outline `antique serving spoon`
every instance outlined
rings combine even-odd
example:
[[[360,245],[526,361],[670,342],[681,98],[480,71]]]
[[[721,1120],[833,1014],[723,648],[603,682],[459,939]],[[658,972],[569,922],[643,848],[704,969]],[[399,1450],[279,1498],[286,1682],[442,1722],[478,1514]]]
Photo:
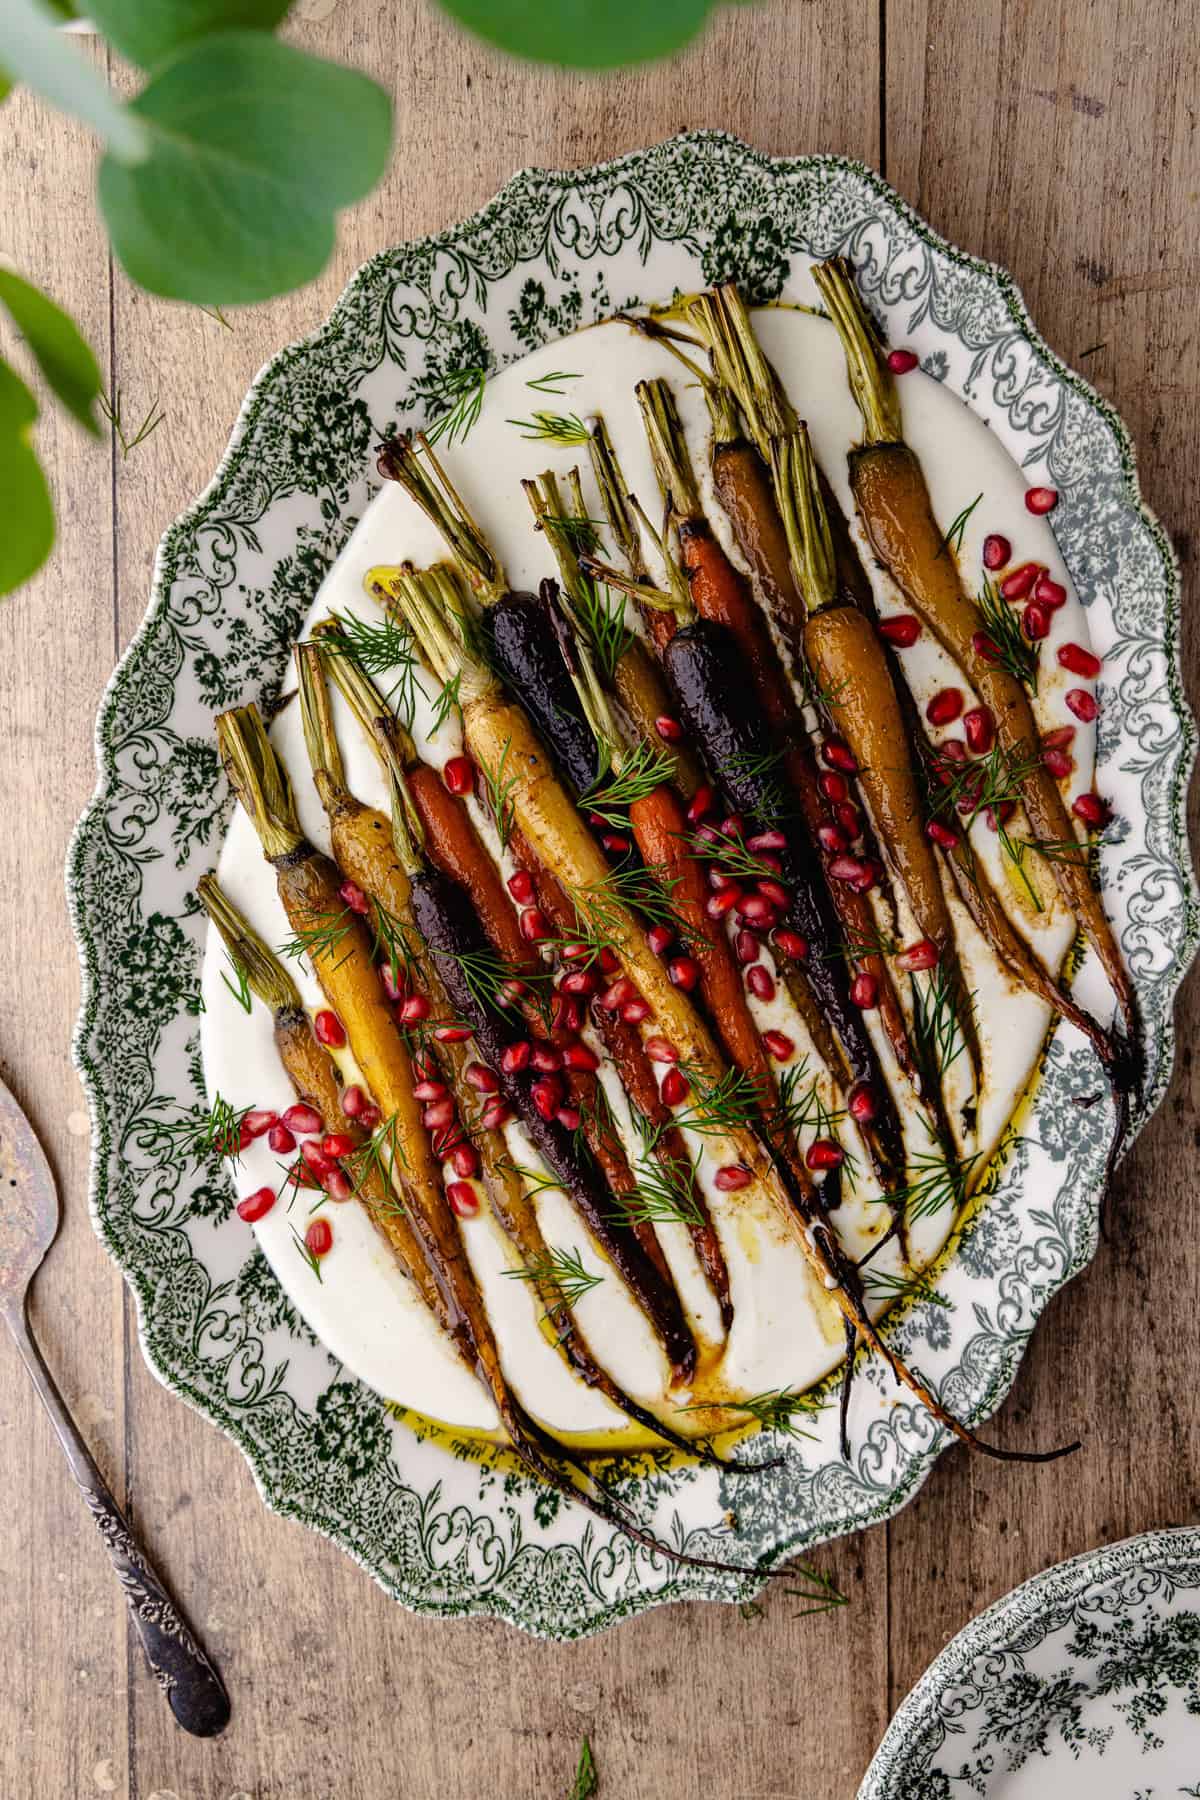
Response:
[[[224,1728],[230,1716],[229,1700],[220,1677],[199,1646],[140,1548],[89,1452],[30,1333],[26,1302],[32,1280],[59,1228],[59,1199],[52,1171],[30,1123],[6,1087],[0,1081],[0,1311],[52,1421],[67,1460],[116,1569],[147,1658],[180,1726],[198,1736],[213,1736]]]

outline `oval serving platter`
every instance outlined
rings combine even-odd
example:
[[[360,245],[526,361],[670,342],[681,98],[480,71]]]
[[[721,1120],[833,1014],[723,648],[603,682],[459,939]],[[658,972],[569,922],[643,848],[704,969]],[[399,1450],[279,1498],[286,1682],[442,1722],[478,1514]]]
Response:
[[[835,158],[768,159],[727,136],[706,131],[578,173],[527,171],[463,226],[377,256],[357,273],[324,328],[276,357],[253,385],[214,483],[160,545],[149,614],[113,679],[98,720],[99,788],[72,842],[67,880],[86,984],[74,1053],[93,1107],[93,1218],[136,1294],[143,1350],[158,1377],[226,1430],[244,1450],[267,1504],[330,1535],[407,1606],[439,1615],[493,1614],[543,1636],[577,1637],[670,1598],[746,1598],[757,1582],[668,1564],[444,1434],[427,1432],[349,1376],[306,1329],[232,1210],[235,1194],[226,1168],[180,1166],[161,1122],[206,1103],[199,1058],[200,961],[205,933],[192,890],[215,859],[231,805],[212,737],[218,710],[277,698],[297,628],[377,487],[371,446],[385,431],[434,418],[453,371],[482,364],[492,370],[622,307],[732,277],[753,300],[788,297],[809,259],[848,254],[878,318],[990,426],[1029,479],[1060,490],[1053,528],[1104,661],[1097,785],[1116,810],[1099,846],[1104,889],[1144,1008],[1149,1064],[1139,1126],[1163,1095],[1173,1056],[1172,1002],[1200,930],[1182,810],[1195,739],[1178,669],[1179,577],[1166,537],[1139,500],[1130,443],[1117,417],[1038,337],[1008,276],[945,245],[870,170]],[[1071,1106],[1070,1097],[1103,1089],[1097,1062],[1072,1031],[1052,1036],[1030,1106],[953,1241],[936,1282],[887,1327],[957,1413],[978,1424],[1000,1405],[1043,1306],[1094,1254],[1112,1106]],[[813,1422],[813,1438],[779,1439],[783,1466],[753,1480],[643,1459],[613,1470],[613,1486],[663,1538],[698,1553],[772,1566],[818,1542],[887,1518],[915,1492],[946,1439],[922,1410],[892,1390],[874,1359],[856,1386],[849,1465],[838,1456],[835,1407]]]
[[[1200,1793],[1200,1530],[1191,1527],[1149,1533],[1080,1555],[1033,1577],[972,1620],[939,1655],[897,1711],[860,1789],[859,1800],[947,1800],[958,1792],[990,1800],[1034,1800],[1050,1791],[1088,1792],[1092,1800],[1168,1800]]]

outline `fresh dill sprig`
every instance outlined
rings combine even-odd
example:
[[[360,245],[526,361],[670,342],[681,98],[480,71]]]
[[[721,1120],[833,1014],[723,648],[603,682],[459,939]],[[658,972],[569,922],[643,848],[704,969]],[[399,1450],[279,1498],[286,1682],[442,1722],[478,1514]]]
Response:
[[[954,1310],[953,1302],[929,1283],[924,1275],[907,1275],[887,1272],[868,1266],[862,1272],[864,1290],[869,1297],[886,1299],[892,1303],[909,1300],[915,1303],[927,1303],[945,1310]]]
[[[822,953],[822,960],[844,959],[853,966],[870,957],[885,957],[895,955],[900,947],[898,940],[889,934],[878,929],[871,935],[850,936],[843,942]]]
[[[687,1104],[675,1110],[670,1120],[655,1132],[650,1147],[654,1148],[666,1130],[673,1126],[692,1131],[701,1136],[724,1136],[752,1127],[760,1122],[772,1099],[769,1088],[741,1070],[730,1068],[715,1080],[708,1079],[703,1071],[682,1063],[678,1066],[690,1081],[692,1092]]]
[[[632,911],[651,926],[661,924],[669,926],[683,944],[688,941],[686,930],[673,908],[672,897],[681,878],[667,874],[665,865],[648,866],[634,861],[627,861],[613,868],[595,882],[567,888],[577,917],[575,934],[563,943],[583,942],[593,951],[593,959],[605,948],[612,948],[625,928],[625,912]]]
[[[593,1273],[584,1266],[579,1248],[567,1250],[556,1247],[548,1247],[545,1253],[536,1256],[522,1266],[504,1271],[511,1278],[528,1281],[536,1285],[553,1283],[559,1290],[563,1304],[570,1307],[604,1280],[602,1275]]]
[[[495,1165],[497,1171],[512,1174],[520,1179],[531,1198],[544,1191],[561,1189],[562,1183],[558,1177],[521,1165],[506,1155],[498,1159]]]
[[[296,930],[292,937],[279,946],[280,953],[290,958],[306,956],[312,961],[331,958],[341,945],[351,930],[356,914],[347,906],[336,912],[323,912],[315,914],[309,923]],[[343,955],[335,962],[334,967],[340,967],[352,953],[352,947],[348,947]]]
[[[636,1108],[633,1116],[640,1140],[640,1152],[634,1172],[636,1188],[618,1196],[625,1222],[634,1223],[680,1223],[690,1226],[703,1224],[704,1215],[696,1190],[694,1168],[676,1155],[664,1161],[654,1153],[663,1134]],[[669,1130],[675,1120],[670,1120],[664,1128]]]
[[[414,723],[419,663],[411,633],[391,617],[378,621],[368,621],[349,611],[342,613],[335,612],[331,615],[340,629],[320,638],[322,654],[351,656],[379,688],[382,699],[395,711],[409,730]]]
[[[402,984],[402,978],[411,976],[416,954],[415,948],[409,939],[407,927],[378,898],[372,897],[370,903],[370,918],[374,931],[372,950],[373,961],[388,963],[393,983],[398,987]]]
[[[554,978],[549,967],[541,970],[524,968],[519,972],[491,947],[474,950],[454,950],[430,946],[430,952],[436,963],[447,966],[454,964],[473,999],[482,1009],[505,1013],[508,1003],[504,995],[509,983],[518,980],[528,988],[536,984],[546,984]],[[437,1025],[448,1021],[426,1021]]]
[[[582,378],[579,372],[553,371],[541,377],[527,380],[526,385],[532,390],[561,397],[563,391],[561,383]]]
[[[1002,598],[996,586],[985,577],[978,599],[978,605],[986,634],[996,652],[987,659],[995,666],[1002,668],[1036,695],[1038,691],[1039,659],[1039,645],[1028,638],[1022,630],[1018,611]]]
[[[671,757],[643,740],[626,756],[618,772],[614,772],[606,756],[596,780],[579,797],[579,808],[586,813],[594,813],[615,830],[624,830],[628,824],[628,809],[634,803],[647,797],[673,778],[675,764]]]
[[[623,594],[590,578],[581,576],[574,605],[602,680],[610,684],[620,660],[634,639],[635,633],[627,623],[625,598]]]
[[[835,712],[842,704],[842,697],[851,679],[847,677],[821,685],[805,662],[798,665],[796,672],[804,701],[820,712]]]
[[[319,1282],[323,1282],[320,1260],[311,1249],[303,1236],[293,1224],[290,1228],[295,1245],[301,1256]]]
[[[426,428],[425,438],[432,445],[444,440],[448,448],[465,439],[479,418],[488,372],[481,364],[447,371],[438,391],[433,397],[435,402],[444,402],[447,408],[435,422]]]
[[[585,1736],[582,1741],[572,1788],[567,1800],[591,1800],[599,1793],[599,1775],[588,1738]]]
[[[963,539],[967,523],[984,497],[981,491],[955,518],[943,537],[939,556],[952,550],[957,554],[961,552]]]
[[[1031,837],[1012,838],[1012,859],[1020,864],[1030,851],[1049,863],[1070,863],[1082,867],[1087,866],[1089,856],[1088,847],[1075,837],[1056,840]]]
[[[479,758],[477,763],[483,782],[488,805],[494,821],[502,849],[507,849],[515,823],[515,802],[513,794],[519,780],[518,773],[505,776],[505,768],[511,748],[511,738],[505,740],[496,769],[492,770]]]
[[[978,817],[991,809],[998,814],[1000,809],[1019,803],[1023,783],[1040,765],[1040,754],[1026,751],[1023,745],[1010,748],[997,744],[983,756],[957,763],[937,756],[935,764],[942,785],[932,785],[930,792],[931,810],[936,813],[962,812],[968,831]]]
[[[196,1111],[179,1121],[148,1120],[151,1140],[156,1147],[165,1148],[173,1160],[188,1159],[199,1165],[213,1154],[239,1161],[241,1127],[251,1108],[236,1109],[217,1092],[208,1111]]]
[[[123,461],[127,459],[131,452],[145,442],[165,419],[166,415],[157,399],[153,402],[139,426],[130,434],[124,425],[122,397],[120,387],[116,385],[110,394],[102,391],[96,400],[101,414],[111,425],[120,447]]]
[[[725,873],[742,881],[753,882],[764,879],[779,879],[775,869],[747,847],[743,839],[733,834],[717,831],[715,836],[688,838],[689,852],[696,861],[713,863]]]
[[[225,948],[225,958],[233,971],[236,982],[230,980],[229,975],[222,969],[220,978],[237,1003],[247,1015],[251,1014],[253,1002],[246,971],[230,950]]]
[[[376,1177],[387,1196],[386,1209],[403,1213],[404,1209],[395,1193],[394,1178],[396,1166],[407,1167],[403,1145],[398,1136],[399,1123],[398,1114],[394,1113],[379,1124],[364,1142],[342,1159],[343,1166],[351,1178],[353,1195],[358,1196]]]
[[[599,532],[605,524],[604,520],[577,514],[557,514],[547,513],[539,517],[534,529],[543,530],[547,525],[565,539],[578,554],[595,554],[601,551]]]
[[[960,999],[968,1012],[973,1008],[974,996],[970,991],[961,995],[955,974],[939,963],[929,973],[926,981],[912,981],[913,1017],[913,1049],[924,1080],[934,1092],[938,1090],[949,1070],[964,1051],[965,1045],[958,1017]]]
[[[785,1131],[798,1140],[807,1136],[837,1140],[837,1128],[846,1116],[844,1109],[829,1108],[820,1090],[820,1074],[809,1074],[810,1060],[806,1053],[799,1062],[779,1072],[777,1094],[764,1110],[764,1124],[768,1132]],[[853,1186],[856,1167],[854,1155],[843,1148],[843,1172]]]
[[[908,1160],[908,1179],[904,1184],[878,1197],[879,1203],[885,1203],[894,1211],[903,1210],[909,1221],[931,1216],[950,1206],[956,1209],[964,1202],[970,1173],[978,1159],[978,1153],[951,1159],[939,1150],[916,1151]]]
[[[781,749],[760,753],[747,751],[735,753],[726,760],[726,769],[731,776],[763,784],[757,806],[764,828],[790,816],[794,809],[781,771],[785,753]]]
[[[527,440],[544,441],[566,446],[587,444],[590,440],[589,429],[577,415],[559,415],[544,411],[535,411],[530,419],[508,419],[506,422],[521,429],[523,437]]]
[[[461,710],[460,691],[464,671],[460,670],[443,684],[433,704],[433,722],[431,727],[430,736],[435,735],[453,712]]]
[[[784,760],[784,753],[781,749],[766,752],[760,753],[746,751],[736,752],[727,759],[726,765],[730,773],[750,779],[776,772]]]
[[[778,1388],[741,1400],[723,1400],[719,1402],[694,1402],[675,1409],[684,1412],[710,1412],[714,1411],[740,1413],[766,1431],[775,1431],[789,1437],[814,1439],[816,1434],[802,1429],[796,1424],[797,1416],[813,1417],[823,1412],[823,1406],[809,1395],[792,1389]]]

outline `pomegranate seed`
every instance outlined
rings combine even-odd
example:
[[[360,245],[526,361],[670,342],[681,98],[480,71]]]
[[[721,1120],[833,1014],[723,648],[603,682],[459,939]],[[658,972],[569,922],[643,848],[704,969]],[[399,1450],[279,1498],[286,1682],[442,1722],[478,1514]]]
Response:
[[[1057,657],[1059,664],[1073,674],[1090,679],[1095,679],[1101,673],[1101,660],[1086,648],[1072,642],[1059,646]]]
[[[935,967],[939,959],[939,954],[936,946],[930,939],[921,939],[903,950],[896,957],[896,962],[899,967],[907,972],[925,971]]]
[[[605,1011],[619,1011],[624,1004],[636,997],[636,989],[632,981],[627,976],[622,976],[612,984],[599,996],[599,1004]]]
[[[615,855],[622,855],[629,851],[631,844],[630,837],[611,831],[603,834],[601,842],[606,850]]]
[[[827,823],[818,827],[818,841],[822,849],[828,853],[836,855],[848,848],[848,842],[843,832],[836,825]]]
[[[331,1133],[323,1138],[321,1147],[325,1155],[334,1160],[347,1156],[356,1148],[355,1139],[346,1133]]]
[[[993,639],[986,632],[975,632],[971,640],[973,652],[990,664],[999,661],[1000,653]]]
[[[862,1010],[872,1010],[878,1005],[879,987],[877,977],[869,971],[862,971],[856,975],[851,985],[851,997],[854,1004]]]
[[[281,1122],[272,1127],[268,1135],[268,1145],[273,1152],[279,1155],[288,1155],[295,1149],[296,1140],[292,1132]]]
[[[563,1053],[563,1062],[565,1067],[575,1072],[595,1073],[599,1067],[599,1058],[593,1050],[585,1044],[578,1042],[565,1047]]]
[[[887,356],[887,366],[894,375],[903,375],[917,368],[919,364],[919,359],[915,352],[907,349],[897,349],[889,352]]]
[[[720,828],[722,836],[740,839],[745,837],[745,821],[741,813],[735,813],[726,817]]]
[[[821,755],[824,761],[831,767],[845,774],[855,774],[858,770],[858,764],[848,746],[839,738],[829,738],[823,743]]]
[[[429,1131],[441,1131],[451,1125],[455,1117],[455,1108],[453,1099],[448,1095],[446,1097],[435,1101],[425,1106],[422,1113],[422,1122]]]
[[[541,1116],[547,1120],[552,1120],[563,1101],[564,1090],[560,1078],[554,1074],[547,1074],[533,1084],[530,1091],[535,1106]]]
[[[401,1025],[407,1026],[419,1023],[427,1019],[431,1010],[428,998],[421,994],[412,994],[399,1007],[397,1016]]]
[[[647,1001],[639,996],[625,1002],[620,1009],[620,1016],[623,1022],[633,1025],[637,1025],[642,1023],[652,1015],[652,1009]]]
[[[714,1184],[718,1190],[725,1192],[739,1191],[749,1185],[754,1178],[751,1172],[744,1164],[736,1163],[719,1167],[714,1176]]]
[[[506,1047],[501,1056],[501,1068],[505,1074],[514,1074],[527,1067],[531,1059],[532,1047],[528,1041],[518,1041]]]
[[[647,943],[652,952],[657,955],[662,955],[672,942],[675,934],[667,924],[660,924],[653,927],[647,934]]]
[[[322,1148],[320,1142],[315,1139],[306,1139],[301,1145],[301,1155],[307,1168],[320,1180],[328,1172],[332,1165]]]
[[[1034,562],[1026,562],[1015,569],[1001,582],[999,592],[1004,599],[1010,601],[1025,599],[1031,592],[1035,583],[1040,577],[1043,571],[1041,565]]]
[[[959,842],[959,835],[953,828],[936,819],[931,819],[926,826],[926,835],[931,841],[948,850],[956,847]]]
[[[711,865],[708,872],[708,880],[711,887],[716,891],[724,891],[728,888],[739,885],[738,877]]]
[[[740,899],[737,908],[738,916],[751,924],[766,927],[772,919],[775,910],[770,900],[758,892],[746,895]]]
[[[985,706],[978,706],[970,709],[963,714],[963,724],[966,743],[970,751],[978,756],[984,754],[990,749],[994,736],[994,720],[990,709]]]
[[[377,1105],[369,1104],[363,1108],[359,1118],[359,1123],[366,1132],[373,1132],[380,1122],[382,1117],[381,1109]]]
[[[357,1118],[361,1113],[366,1103],[366,1098],[362,1088],[357,1085],[349,1085],[343,1091],[341,1097],[341,1109],[344,1115],[351,1118]]]
[[[693,991],[698,983],[701,971],[697,962],[689,956],[681,956],[673,959],[668,966],[668,975],[672,983],[686,992]]]
[[[237,1148],[238,1153],[246,1150],[254,1140],[244,1119],[239,1126]],[[231,1150],[225,1149],[222,1154],[232,1154]]]
[[[702,824],[695,831],[695,837],[702,842],[720,846],[722,839],[722,835],[716,826],[708,824]]]
[[[1050,626],[1050,618],[1045,608],[1036,602],[1032,601],[1025,606],[1022,616],[1022,627],[1025,634],[1030,640],[1036,642],[1045,638],[1048,634]]]
[[[458,1217],[469,1218],[476,1216],[479,1211],[479,1200],[474,1188],[468,1180],[456,1180],[447,1184],[445,1191],[453,1211]]]
[[[316,1014],[314,1021],[314,1032],[319,1041],[324,1045],[331,1048],[342,1047],[346,1042],[346,1035],[340,1020],[334,1012],[324,1008]]]
[[[764,898],[775,908],[779,910],[785,909],[790,901],[790,891],[781,883],[769,877],[760,879],[756,885],[758,894]]]
[[[1076,732],[1076,727],[1072,725],[1067,725],[1053,729],[1041,737],[1042,748],[1065,749],[1072,745]]]
[[[857,808],[851,801],[843,801],[835,804],[833,809],[835,818],[840,828],[851,842],[857,840],[861,832],[861,819]]]
[[[563,1062],[562,1052],[555,1046],[543,1043],[533,1045],[530,1061],[534,1069],[544,1074],[556,1073],[562,1068]]]
[[[778,1061],[786,1061],[795,1053],[795,1042],[784,1033],[773,1029],[762,1033],[762,1042],[774,1059]]]
[[[321,1258],[328,1254],[332,1247],[333,1239],[332,1225],[327,1219],[317,1218],[310,1222],[305,1233],[305,1244],[312,1256]]]
[[[787,839],[781,831],[772,829],[755,835],[747,840],[747,848],[756,854],[783,851],[787,846]]]
[[[499,1130],[512,1116],[512,1111],[508,1104],[503,1099],[497,1098],[489,1101],[482,1111],[481,1120],[485,1128],[489,1130]]]
[[[1025,503],[1028,512],[1038,516],[1048,514],[1058,503],[1059,495],[1055,489],[1043,485],[1026,490]]]
[[[356,884],[349,880],[345,880],[339,888],[339,896],[350,909],[360,915],[367,915],[369,911],[369,902],[363,890]]]
[[[848,801],[849,795],[849,787],[844,777],[835,771],[827,770],[820,773],[818,777],[818,785],[823,796],[832,803]]]
[[[944,726],[956,720],[962,714],[964,699],[962,691],[956,688],[949,688],[938,691],[926,705],[926,717],[934,726]]]
[[[282,1116],[282,1124],[297,1135],[313,1135],[321,1130],[323,1121],[320,1114],[308,1104],[300,1103],[292,1106],[286,1110]]]
[[[345,1202],[353,1196],[354,1188],[349,1178],[341,1168],[333,1168],[322,1184],[326,1195],[338,1202]]]
[[[715,800],[713,789],[707,784],[701,784],[697,789],[687,809],[687,821],[694,826],[699,824],[714,810]]]
[[[679,1052],[673,1043],[661,1036],[652,1036],[645,1040],[645,1050],[648,1057],[652,1062],[673,1064],[679,1061]]]
[[[1043,574],[1035,584],[1032,598],[1048,611],[1056,610],[1065,604],[1067,597],[1066,587],[1051,579],[1048,574]]]
[[[684,1072],[677,1067],[671,1067],[666,1072],[661,1083],[660,1094],[664,1103],[669,1106],[676,1106],[686,1099],[690,1091],[690,1081]]]
[[[512,898],[521,905],[528,905],[534,898],[536,889],[532,876],[527,870],[518,869],[509,878],[507,882],[508,891]]]
[[[455,795],[468,795],[474,788],[474,769],[470,758],[464,755],[459,755],[449,759],[443,769],[443,779],[446,787]]]
[[[914,614],[898,614],[880,622],[879,633],[892,645],[903,648],[911,647],[921,635],[922,627],[920,620]]]
[[[490,1067],[477,1061],[469,1062],[463,1072],[465,1080],[478,1092],[485,1094],[497,1093],[499,1086],[498,1077]]]
[[[589,970],[575,970],[564,976],[559,983],[559,990],[565,994],[591,996],[599,986],[598,977]]]
[[[847,1107],[851,1116],[858,1124],[868,1124],[874,1121],[877,1115],[877,1105],[875,1096],[870,1086],[863,1081],[853,1086],[848,1096]]]
[[[967,748],[965,743],[958,739],[950,739],[938,745],[938,755],[942,760],[957,763],[964,763],[967,759]]]
[[[439,1080],[426,1078],[414,1086],[413,1092],[415,1097],[424,1103],[429,1103],[437,1101],[445,1097],[449,1091],[445,1083]]]
[[[582,1115],[579,1109],[568,1105],[559,1108],[555,1116],[558,1123],[566,1130],[574,1132],[579,1129],[582,1119]]]
[[[735,953],[739,962],[743,964],[755,963],[761,955],[761,946],[759,940],[751,930],[743,928],[736,933],[734,941]]]
[[[805,1160],[810,1170],[816,1171],[829,1170],[840,1166],[844,1160],[844,1152],[840,1146],[831,1139],[822,1138],[814,1141],[807,1150]]]
[[[421,1080],[440,1078],[440,1068],[437,1058],[429,1048],[419,1046],[414,1050],[412,1058],[414,1071]]]
[[[243,1121],[243,1126],[251,1139],[256,1139],[267,1133],[278,1122],[278,1114],[275,1110],[255,1109],[247,1113]]]
[[[453,1148],[450,1157],[451,1164],[459,1178],[468,1179],[476,1175],[479,1169],[479,1156],[474,1146],[464,1140]]]
[[[436,1041],[442,1043],[455,1043],[467,1041],[473,1036],[473,1028],[464,1024],[455,1024],[436,1027],[432,1035]]]
[[[1093,723],[1100,713],[1099,703],[1093,694],[1087,690],[1077,688],[1066,691],[1065,702],[1069,709],[1084,723]]]
[[[742,888],[735,883],[721,891],[712,894],[706,903],[706,914],[711,919],[720,921],[733,907],[737,906],[742,897]]]
[[[682,726],[678,720],[668,715],[661,715],[656,718],[655,727],[658,734],[665,741],[673,743],[681,740],[684,734]]]
[[[763,963],[756,963],[748,969],[746,976],[746,985],[755,996],[764,1002],[769,1002],[774,999],[776,991],[775,982]]]
[[[1061,780],[1069,776],[1075,768],[1074,759],[1068,752],[1054,748],[1043,750],[1042,762],[1047,771],[1056,779]]]
[[[1096,828],[1105,824],[1109,816],[1109,808],[1100,796],[1092,792],[1080,793],[1072,804],[1072,812],[1090,828]]]
[[[506,1007],[512,1005],[522,997],[527,991],[526,984],[515,978],[511,978],[503,982],[496,995],[497,1006]]]
[[[834,879],[850,883],[858,882],[866,872],[866,865],[860,859],[846,855],[839,855],[828,863],[828,873]]]
[[[239,1202],[236,1208],[238,1216],[245,1221],[252,1223],[262,1218],[274,1206],[277,1196],[275,1190],[269,1185],[260,1188]]]
[[[600,968],[603,973],[610,977],[619,972],[621,966],[619,956],[610,946],[605,946],[600,949],[599,960]]]
[[[591,957],[592,949],[588,944],[580,942],[573,942],[564,946],[561,951],[561,955],[564,960],[572,962]]]
[[[378,964],[379,977],[388,998],[391,1002],[396,1002],[402,999],[404,991],[401,981],[397,977],[397,973],[389,960]]]
[[[984,567],[993,572],[1005,567],[1011,561],[1012,549],[1010,541],[1000,534],[989,534],[984,541],[982,556]]]
[[[596,830],[603,830],[607,828],[608,823],[602,815],[593,812],[588,814],[588,823]]]
[[[528,942],[537,942],[549,936],[550,930],[546,916],[538,906],[531,906],[524,909],[519,915],[519,927],[522,935]]]
[[[806,959],[809,947],[807,941],[801,934],[790,929],[775,929],[772,942],[791,960],[802,961]]]
[[[569,1033],[576,1033],[582,1029],[585,1013],[584,1000],[576,995],[563,999],[561,1017],[556,1019],[556,1029]]]

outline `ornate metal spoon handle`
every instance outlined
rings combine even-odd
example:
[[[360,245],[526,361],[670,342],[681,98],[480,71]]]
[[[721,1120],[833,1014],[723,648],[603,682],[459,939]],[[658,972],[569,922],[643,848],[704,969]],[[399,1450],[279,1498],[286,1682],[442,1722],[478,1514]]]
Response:
[[[231,1708],[223,1683],[177,1610],[137,1542],[74,1423],[42,1355],[28,1329],[23,1306],[2,1311],[25,1364],[50,1417],[70,1467],[100,1533],[122,1585],[133,1621],[154,1675],[180,1725],[195,1736],[213,1736],[228,1723]]]

